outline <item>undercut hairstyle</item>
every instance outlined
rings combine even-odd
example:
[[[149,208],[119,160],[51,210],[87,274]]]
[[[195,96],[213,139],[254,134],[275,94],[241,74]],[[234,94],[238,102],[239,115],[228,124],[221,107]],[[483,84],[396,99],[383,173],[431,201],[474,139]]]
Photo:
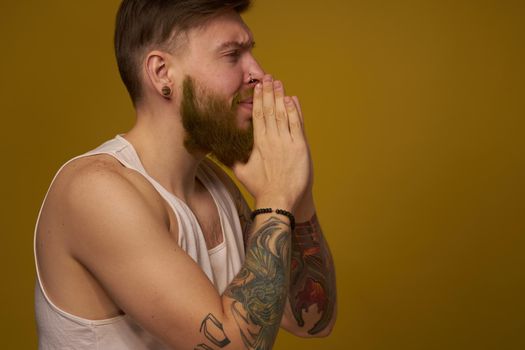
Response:
[[[247,10],[251,4],[251,0],[123,0],[117,13],[114,37],[114,46],[119,72],[134,105],[140,102],[143,97],[141,70],[142,62],[148,52],[156,49],[176,54],[184,50],[185,44],[184,35],[191,29],[202,27],[212,18],[229,10],[233,10],[240,14]]]

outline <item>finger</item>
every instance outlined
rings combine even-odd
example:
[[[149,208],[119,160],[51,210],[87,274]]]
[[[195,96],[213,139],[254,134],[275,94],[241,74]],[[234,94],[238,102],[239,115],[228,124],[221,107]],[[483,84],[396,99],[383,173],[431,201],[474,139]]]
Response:
[[[289,128],[288,117],[285,106],[284,101],[284,89],[283,84],[279,81],[274,81],[275,109],[276,107],[276,122],[278,130],[281,135],[289,134]]]
[[[275,116],[275,101],[273,85],[273,80],[271,75],[266,75],[263,79],[263,113],[265,121],[266,130],[266,134],[277,133],[277,126]]]
[[[299,100],[297,96],[293,96],[292,98],[297,109],[300,117],[301,123],[304,127],[304,120],[302,111],[301,106],[299,102]]]
[[[263,112],[262,89],[262,84],[258,83],[254,88],[252,118],[254,137],[254,142],[256,142],[264,135],[266,127],[265,124],[265,120]]]
[[[292,98],[287,95],[284,99],[285,104],[288,116],[289,125],[290,133],[293,139],[299,138],[303,135],[301,119],[300,118],[299,112]]]

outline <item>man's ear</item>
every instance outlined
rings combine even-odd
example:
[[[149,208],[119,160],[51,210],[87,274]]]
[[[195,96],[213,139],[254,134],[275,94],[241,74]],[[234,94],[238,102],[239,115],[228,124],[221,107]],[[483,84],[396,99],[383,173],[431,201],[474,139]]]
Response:
[[[151,85],[159,95],[167,99],[172,98],[174,92],[175,83],[173,80],[173,71],[171,65],[172,63],[170,54],[160,51],[150,51],[146,57],[145,62],[145,72],[146,78],[151,84]]]

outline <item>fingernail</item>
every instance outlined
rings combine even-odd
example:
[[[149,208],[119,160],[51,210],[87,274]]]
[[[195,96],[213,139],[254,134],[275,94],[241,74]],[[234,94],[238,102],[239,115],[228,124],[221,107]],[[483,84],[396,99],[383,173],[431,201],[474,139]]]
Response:
[[[264,77],[264,81],[267,82],[272,82],[272,77],[271,75],[267,75]]]
[[[280,81],[274,81],[274,88],[280,88],[282,85]]]
[[[262,87],[262,84],[261,83],[257,83],[255,87],[255,88],[256,91],[260,91]]]

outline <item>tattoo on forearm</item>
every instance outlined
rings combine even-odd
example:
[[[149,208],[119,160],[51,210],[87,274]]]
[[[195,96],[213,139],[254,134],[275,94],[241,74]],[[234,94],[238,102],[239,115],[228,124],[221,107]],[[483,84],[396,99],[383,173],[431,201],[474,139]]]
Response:
[[[291,275],[289,299],[293,314],[299,326],[303,327],[305,323],[303,317],[303,311],[310,312],[309,310],[312,305],[316,304],[318,313],[321,313],[321,317],[312,328],[308,330],[308,333],[314,335],[324,329],[330,322],[333,315],[336,296],[335,285],[335,277],[333,271],[333,263],[326,243],[323,238],[318,220],[315,214],[310,221],[297,224],[292,237],[292,244]]]
[[[224,293],[235,300],[231,305],[231,312],[240,330],[241,337],[247,349],[271,349],[280,325],[289,285],[290,257],[290,230],[288,224],[276,217],[271,217],[251,236],[247,249],[245,263],[243,267]]]

